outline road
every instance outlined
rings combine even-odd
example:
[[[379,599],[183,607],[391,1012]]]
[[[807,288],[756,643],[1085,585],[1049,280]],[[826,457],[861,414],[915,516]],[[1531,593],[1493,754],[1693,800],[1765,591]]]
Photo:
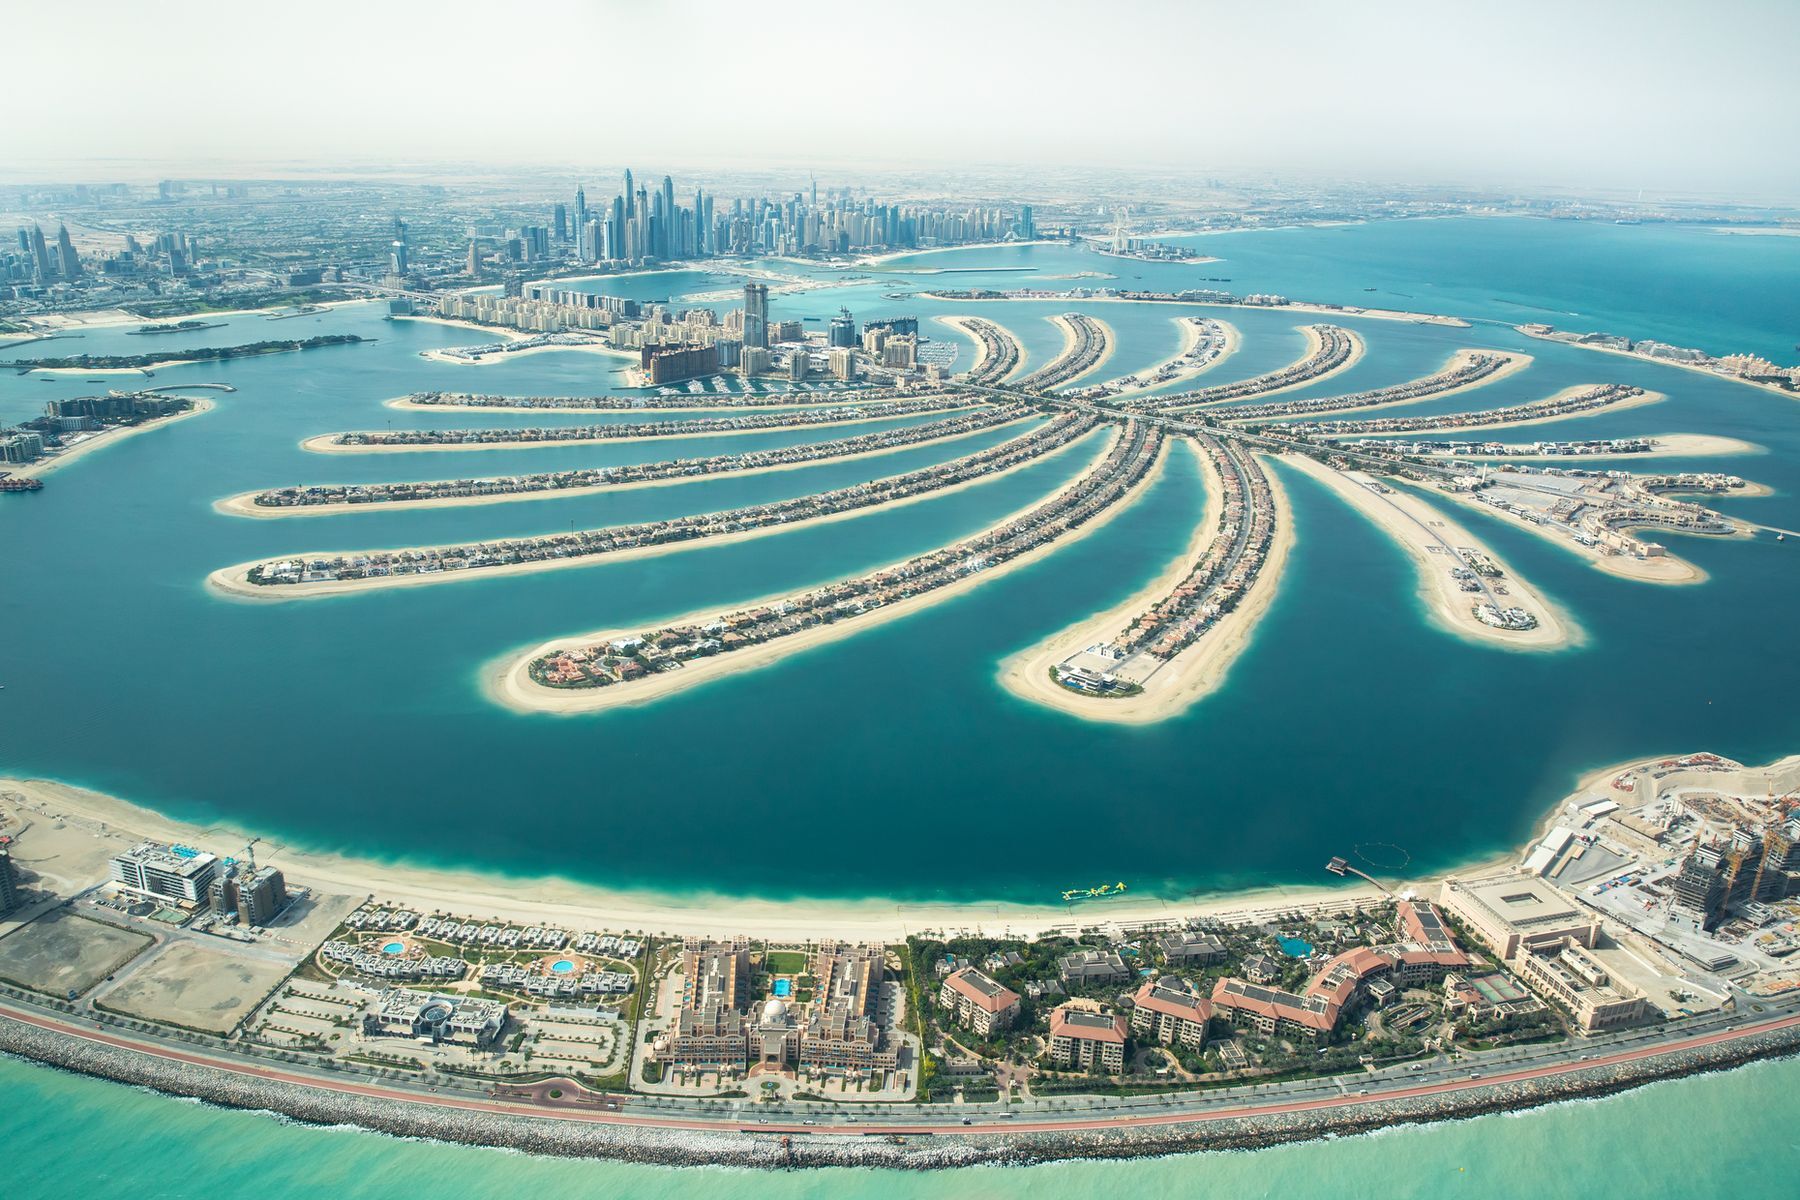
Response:
[[[1800,1025],[1800,1002],[1769,1003],[1767,1015],[1720,1014],[1688,1020],[1675,1027],[1676,1036],[1654,1027],[1547,1046],[1520,1047],[1468,1055],[1455,1063],[1441,1060],[1417,1070],[1390,1068],[1371,1073],[1193,1093],[1118,1098],[1088,1097],[987,1106],[922,1105],[904,1121],[888,1120],[873,1104],[863,1113],[713,1101],[715,1112],[698,1110],[693,1100],[636,1096],[565,1101],[510,1099],[497,1094],[456,1094],[426,1085],[366,1082],[300,1065],[271,1065],[219,1052],[205,1052],[170,1039],[97,1027],[0,999],[0,1016],[42,1029],[191,1066],[362,1098],[426,1104],[445,1109],[672,1130],[830,1136],[1044,1133],[1201,1124],[1245,1117],[1328,1111],[1367,1102],[1425,1099],[1499,1085],[1527,1083],[1577,1071],[1631,1063],[1682,1050],[1716,1045]],[[1066,1116],[1055,1111],[1066,1105],[1078,1109]]]

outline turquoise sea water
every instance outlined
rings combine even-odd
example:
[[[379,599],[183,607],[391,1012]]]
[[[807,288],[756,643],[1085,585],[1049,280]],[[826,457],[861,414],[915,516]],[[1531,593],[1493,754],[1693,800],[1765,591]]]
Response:
[[[1420,873],[1516,843],[1581,772],[1638,755],[1705,748],[1757,763],[1800,746],[1800,710],[1785,698],[1800,659],[1790,613],[1800,570],[1795,541],[1673,542],[1712,577],[1701,587],[1656,588],[1600,575],[1565,552],[1475,512],[1455,511],[1580,624],[1587,640],[1564,655],[1516,655],[1465,643],[1422,621],[1414,570],[1400,551],[1313,481],[1286,471],[1299,539],[1275,604],[1222,690],[1181,717],[1145,729],[1091,726],[1016,700],[996,682],[1004,658],[1133,593],[1181,552],[1205,500],[1188,455],[1104,529],[1048,559],[918,615],[643,708],[567,720],[510,714],[482,696],[482,668],[536,641],[797,589],[944,544],[1033,501],[1079,472],[1095,442],[953,497],[726,547],[588,568],[289,604],[233,604],[203,589],[210,569],[285,553],[467,540],[611,524],[802,495],[963,455],[1012,435],[994,432],[871,460],[617,494],[456,509],[251,521],[216,514],[215,498],[288,483],[486,475],[797,444],[819,432],[475,453],[327,456],[300,451],[301,438],[347,428],[582,423],[611,416],[394,412],[379,402],[421,387],[574,394],[610,388],[614,359],[546,354],[477,369],[427,362],[416,352],[479,339],[467,331],[385,319],[371,304],[272,325],[253,315],[178,343],[195,346],[344,331],[381,338],[376,344],[161,371],[155,382],[230,381],[215,411],[97,452],[30,498],[0,498],[0,771],[64,778],[201,820],[226,818],[288,839],[370,855],[678,890],[1041,901],[1075,882],[1128,879],[1139,898],[1266,883],[1317,883],[1330,855],[1403,851]],[[970,306],[885,297],[938,287],[1189,286],[1195,277],[1231,276],[1230,289],[1457,313],[1479,320],[1471,330],[1352,320],[1370,354],[1317,395],[1429,374],[1465,345],[1532,353],[1530,371],[1416,412],[1518,404],[1574,384],[1621,380],[1668,393],[1663,404],[1508,437],[1718,432],[1767,449],[1732,459],[1659,460],[1657,469],[1728,469],[1774,486],[1775,497],[1720,501],[1737,516],[1800,529],[1800,406],[1792,399],[1678,370],[1527,340],[1506,325],[1534,319],[1794,360],[1800,325],[1800,240],[1649,227],[1450,221],[1234,235],[1204,240],[1222,264],[1137,264],[1050,246],[923,256],[838,287],[774,299],[776,315],[979,313],[1016,329],[1037,365],[1061,347],[1048,315],[1080,307],[1115,327],[1120,349],[1094,380],[1152,365],[1177,348],[1176,309],[1061,302]],[[1273,1152],[927,1177],[837,1174],[761,1177],[558,1163],[292,1127],[0,1062],[0,1138],[33,1197],[129,1177],[179,1196],[196,1162],[213,1172],[207,1194],[395,1195],[434,1183],[729,1195],[1107,1193],[1489,1195],[1600,1195],[1771,1195],[1795,1162],[1796,1064],[1760,1067],[1590,1105]],[[1295,359],[1306,314],[1198,309],[1237,324],[1245,345],[1206,382],[1246,378]],[[0,374],[0,422],[97,385]],[[593,284],[656,300],[732,287],[731,279],[685,272]],[[83,338],[0,354],[140,352],[147,340],[96,329]],[[671,800],[685,813],[682,856],[661,852]],[[918,276],[912,269],[1020,265],[1035,271]],[[1731,1171],[1695,1179],[1697,1147]],[[1123,795],[1156,820],[1111,820]],[[430,820],[370,820],[380,803]]]
[[[842,1169],[776,1173],[721,1169],[674,1169],[589,1161],[566,1161],[298,1125],[264,1115],[222,1110],[0,1059],[0,1145],[5,1148],[8,1195],[27,1200],[78,1200],[115,1191],[153,1200],[252,1195],[271,1200],[413,1200],[422,1195],[497,1196],[619,1196],[637,1200],[716,1200],[754,1195],[761,1200],[1010,1200],[1033,1197],[1073,1200],[1120,1196],[1304,1200],[1351,1197],[1583,1200],[1626,1196],[1636,1200],[1775,1200],[1792,1195],[1800,1145],[1800,1059],[1756,1064],[1733,1072],[1661,1084],[1601,1100],[1259,1151],[924,1173]]]

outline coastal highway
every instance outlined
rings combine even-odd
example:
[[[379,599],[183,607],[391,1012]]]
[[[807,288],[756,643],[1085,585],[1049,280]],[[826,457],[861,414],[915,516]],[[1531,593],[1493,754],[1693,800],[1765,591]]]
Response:
[[[891,1119],[875,1104],[861,1117],[834,1111],[790,1110],[746,1102],[712,1115],[696,1109],[695,1101],[632,1096],[607,1098],[618,1106],[604,1109],[504,1099],[496,1095],[458,1094],[426,1086],[356,1081],[337,1073],[290,1064],[272,1065],[224,1052],[206,1052],[169,1038],[98,1027],[42,1011],[10,999],[0,1000],[0,1017],[50,1032],[198,1068],[368,1099],[429,1105],[451,1110],[663,1129],[796,1136],[892,1136],[1050,1133],[1177,1125],[1351,1108],[1362,1103],[1447,1097],[1498,1085],[1527,1084],[1575,1072],[1620,1065],[1800,1026],[1800,997],[1764,1004],[1767,1013],[1722,1013],[1688,1019],[1675,1026],[1651,1027],[1548,1045],[1467,1054],[1455,1063],[1441,1061],[1371,1073],[1226,1089],[1216,1092],[1127,1097],[1071,1097],[1023,1106],[922,1105],[905,1122]]]

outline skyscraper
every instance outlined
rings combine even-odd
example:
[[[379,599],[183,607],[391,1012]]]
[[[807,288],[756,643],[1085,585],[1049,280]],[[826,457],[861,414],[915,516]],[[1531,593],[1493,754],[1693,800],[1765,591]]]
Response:
[[[562,203],[556,203],[553,209],[553,226],[555,241],[564,242],[568,240],[568,207]]]
[[[71,280],[79,278],[82,273],[79,259],[66,226],[60,223],[57,238],[57,251],[60,264],[60,273],[64,279]]]
[[[56,274],[41,226],[34,224],[29,233],[30,251],[33,263],[34,279],[40,285],[49,281]]]
[[[764,348],[768,346],[767,333],[768,311],[768,290],[766,285],[752,282],[745,285],[743,333],[743,345],[748,348]]]
[[[624,173],[624,181],[623,194],[627,208],[626,217],[632,217],[638,215],[636,200],[637,193],[634,189],[634,182],[631,170],[627,168]]]

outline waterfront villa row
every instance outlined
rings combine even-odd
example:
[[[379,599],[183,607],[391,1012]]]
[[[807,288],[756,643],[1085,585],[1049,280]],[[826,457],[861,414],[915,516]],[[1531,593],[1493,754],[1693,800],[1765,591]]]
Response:
[[[966,382],[984,385],[997,384],[1018,368],[1022,357],[1022,349],[1017,339],[1011,332],[989,321],[972,317],[963,317],[957,319],[963,329],[977,338],[980,349],[975,363],[965,375]]]
[[[432,481],[334,485],[309,485],[269,490],[255,494],[253,504],[265,508],[302,507],[325,505],[367,505],[491,497],[584,489],[773,469],[877,453],[971,434],[1016,422],[1032,415],[1035,410],[1026,404],[984,406],[937,421],[833,440],[734,454],[512,476]]]
[[[738,417],[698,418],[644,422],[517,428],[420,429],[343,432],[329,437],[329,446],[372,448],[462,446],[506,447],[612,440],[723,435],[856,423],[967,409],[977,401],[963,394],[942,394],[905,401],[893,401],[870,405],[846,405]]]
[[[1605,384],[1520,405],[1486,410],[1419,416],[1352,419],[1296,422],[1278,427],[1282,432],[1328,436],[1508,425],[1590,413],[1646,396],[1645,389],[1623,384]]]
[[[429,391],[412,393],[402,398],[402,407],[442,408],[455,409],[625,411],[650,410],[690,410],[701,404],[709,408],[806,407],[818,402],[805,393],[793,392],[690,394],[663,396],[619,395],[551,396]],[[856,390],[852,397],[857,403],[904,399],[918,395],[914,391],[891,389]],[[842,396],[834,396],[831,403],[842,403]]]
[[[1658,448],[1658,440],[1649,436],[1605,439],[1542,441],[1515,444],[1493,441],[1400,440],[1369,439],[1340,443],[1348,448],[1379,453],[1391,453],[1414,457],[1564,457],[1609,456],[1649,453]]]
[[[1059,357],[1019,381],[1016,386],[1020,389],[1043,392],[1076,378],[1095,367],[1109,352],[1111,341],[1107,327],[1096,319],[1077,312],[1069,312],[1054,318],[1070,338],[1067,347]]]
[[[1088,400],[1103,400],[1122,393],[1148,390],[1210,368],[1223,358],[1233,343],[1232,331],[1223,322],[1207,317],[1185,316],[1177,319],[1190,330],[1194,340],[1192,345],[1178,356],[1143,374],[1130,374],[1105,383],[1064,393],[1072,398]]]
[[[1236,382],[1132,401],[1126,407],[1150,411],[1183,409],[1216,404],[1282,390],[1317,380],[1347,365],[1358,349],[1359,339],[1347,329],[1327,324],[1306,326],[1307,335],[1313,344],[1305,357],[1282,369]]]
[[[1100,463],[1062,491],[1023,514],[970,539],[874,572],[757,608],[724,614],[699,624],[664,628],[595,644],[552,650],[528,663],[529,677],[538,685],[559,689],[604,687],[642,679],[651,674],[682,669],[688,660],[731,653],[849,619],[947,587],[1058,540],[1123,499],[1149,472],[1162,449],[1163,431],[1147,422],[1130,421]]]
[[[1256,584],[1274,538],[1278,519],[1271,483],[1254,455],[1241,446],[1201,433],[1193,437],[1220,482],[1223,501],[1216,533],[1187,572],[1172,589],[1109,642],[1086,648],[1056,665],[1054,680],[1068,690],[1104,696],[1127,694],[1147,675],[1201,638],[1240,603]]]
[[[1070,412],[1019,437],[971,455],[907,473],[826,492],[723,511],[638,524],[477,543],[273,560],[249,568],[246,582],[261,586],[334,583],[427,576],[450,576],[484,568],[567,561],[652,547],[727,537],[916,498],[999,473],[1038,459],[1092,431],[1100,423],[1096,416]]]
[[[1215,415],[1225,420],[1248,420],[1356,410],[1421,401],[1484,381],[1520,360],[1511,355],[1463,351],[1458,354],[1452,365],[1434,374],[1393,385],[1344,395],[1258,404],[1226,409]]]

